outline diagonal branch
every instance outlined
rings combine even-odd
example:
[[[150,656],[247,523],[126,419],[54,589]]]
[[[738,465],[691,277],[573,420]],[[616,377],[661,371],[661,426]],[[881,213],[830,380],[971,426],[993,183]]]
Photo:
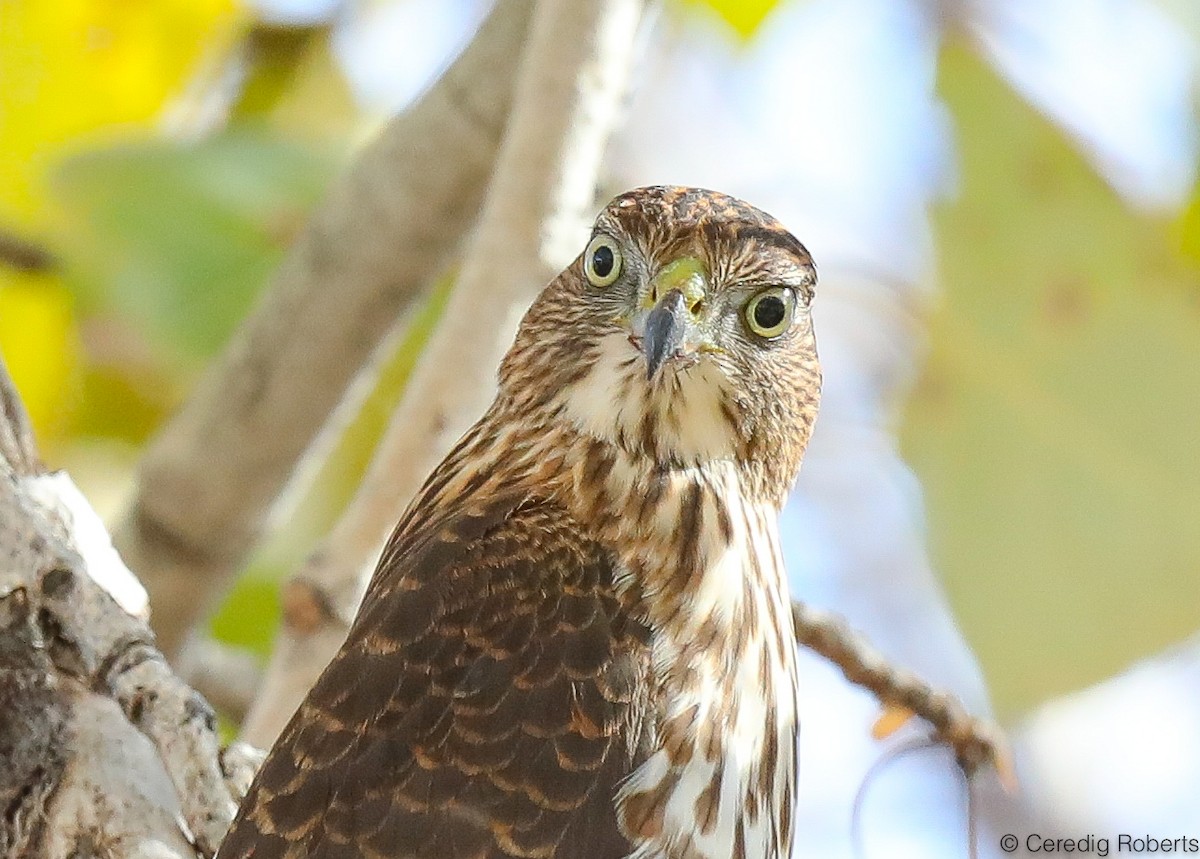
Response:
[[[993,767],[1006,790],[1014,790],[1016,782],[1014,766],[1005,736],[996,723],[971,715],[956,697],[934,689],[915,674],[895,666],[836,615],[811,608],[798,601],[793,601],[792,610],[796,639],[800,645],[824,657],[841,669],[847,680],[870,691],[885,706],[885,713],[876,727],[876,735],[883,739],[913,715],[920,716],[933,727],[936,738],[954,750],[960,768],[970,777],[984,765]]]
[[[141,463],[137,493],[116,533],[117,546],[132,568],[140,572],[153,600],[158,638],[166,654],[175,654],[192,626],[210,608],[263,531],[271,508],[332,412],[408,308],[450,262],[476,214],[509,110],[513,75],[532,0],[501,0],[470,46],[417,105],[393,121],[361,155],[291,249],[264,298],[181,410],[154,442]]]
[[[378,549],[422,480],[466,428],[484,411],[494,394],[495,370],[513,337],[519,317],[553,273],[565,265],[583,244],[603,152],[616,121],[645,3],[641,0],[540,0],[518,76],[511,117],[478,227],[438,330],[422,354],[361,488],[332,532],[285,589],[285,627],[276,646],[265,685],[243,728],[246,739],[264,745],[273,739],[343,639]]]

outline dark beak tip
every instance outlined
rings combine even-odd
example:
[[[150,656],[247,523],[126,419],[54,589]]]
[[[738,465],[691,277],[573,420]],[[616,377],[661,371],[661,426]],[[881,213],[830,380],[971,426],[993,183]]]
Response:
[[[668,358],[678,356],[682,348],[687,328],[687,319],[686,300],[680,290],[670,290],[651,311],[647,318],[643,343],[643,349],[647,364],[647,379],[652,381]]]

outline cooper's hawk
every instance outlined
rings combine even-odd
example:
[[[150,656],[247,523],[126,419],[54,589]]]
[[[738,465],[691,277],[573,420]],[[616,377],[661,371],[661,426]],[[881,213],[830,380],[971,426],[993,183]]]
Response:
[[[500,371],[497,400],[428,479],[390,538],[347,640],[283,732],[264,764],[219,855],[224,859],[370,857],[619,859],[776,859],[790,852],[795,777],[796,675],[791,614],[777,532],[777,514],[796,475],[817,410],[820,376],[809,312],[816,272],[805,248],[772,217],[736,199],[700,189],[649,186],[617,197],[600,215],[584,254],[545,288],[526,315]]]

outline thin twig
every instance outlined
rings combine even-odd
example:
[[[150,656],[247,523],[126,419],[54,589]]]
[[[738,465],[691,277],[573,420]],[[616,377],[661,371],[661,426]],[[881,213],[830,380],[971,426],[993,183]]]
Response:
[[[798,643],[824,657],[839,667],[849,681],[870,691],[891,711],[899,710],[920,716],[931,725],[938,740],[951,748],[961,769],[969,778],[984,764],[994,767],[1003,784],[1009,789],[1015,788],[1015,773],[1008,745],[1003,732],[994,722],[971,715],[955,696],[937,690],[911,672],[896,667],[837,616],[793,601],[793,620]]]
[[[513,76],[532,0],[502,0],[470,46],[441,79],[413,108],[394,120],[359,157],[291,249],[264,298],[185,405],[154,442],[141,463],[137,493],[116,534],[117,545],[131,567],[140,572],[152,598],[159,641],[167,654],[175,654],[195,623],[211,608],[264,530],[271,509],[307,451],[342,402],[342,414],[355,405],[346,396],[404,314],[451,261],[478,210],[509,110]]]
[[[494,394],[496,369],[513,336],[519,317],[554,272],[564,266],[582,247],[603,152],[616,121],[644,5],[642,0],[540,0],[517,80],[512,115],[481,217],[441,323],[420,358],[361,487],[330,535],[307,561],[285,590],[285,626],[267,673],[265,685],[244,726],[244,737],[254,744],[269,744],[340,644],[363,591],[375,554],[421,481],[461,433],[482,413]]]

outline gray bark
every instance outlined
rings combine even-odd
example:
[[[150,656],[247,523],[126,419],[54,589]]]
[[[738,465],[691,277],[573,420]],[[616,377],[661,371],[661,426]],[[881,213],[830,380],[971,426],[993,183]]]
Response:
[[[171,672],[142,616],[123,605],[136,602],[141,589],[113,552],[103,529],[64,475],[47,472],[38,458],[25,414],[4,367],[0,362],[0,620],[0,800],[0,856],[192,857],[212,855],[227,827],[258,757],[241,749],[227,761],[219,751],[214,714],[206,702]]]

